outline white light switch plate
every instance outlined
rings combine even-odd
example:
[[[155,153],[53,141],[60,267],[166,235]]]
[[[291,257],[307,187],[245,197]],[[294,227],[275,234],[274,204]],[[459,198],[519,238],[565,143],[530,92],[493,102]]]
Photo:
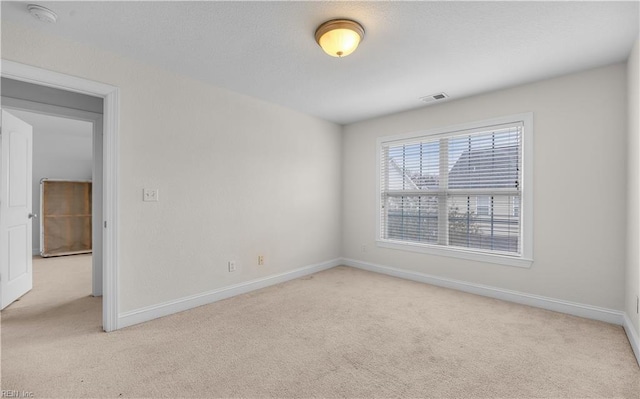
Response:
[[[158,190],[159,189],[143,189],[143,201],[148,202],[155,202],[159,201]]]

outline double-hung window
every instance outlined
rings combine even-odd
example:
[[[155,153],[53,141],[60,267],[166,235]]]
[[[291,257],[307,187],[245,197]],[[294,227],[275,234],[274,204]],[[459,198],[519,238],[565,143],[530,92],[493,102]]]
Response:
[[[528,267],[532,259],[532,203],[531,179],[532,113],[513,116],[414,134],[385,137],[378,140],[379,167],[378,246],[432,253],[503,264]]]

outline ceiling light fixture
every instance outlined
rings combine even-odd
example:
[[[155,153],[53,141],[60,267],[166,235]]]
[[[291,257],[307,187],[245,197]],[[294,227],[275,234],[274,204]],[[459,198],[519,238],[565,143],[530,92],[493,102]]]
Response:
[[[41,6],[33,4],[28,4],[27,8],[30,14],[39,20],[43,22],[51,23],[55,23],[57,20],[57,14],[51,10]]]
[[[315,33],[315,37],[316,41],[327,54],[334,57],[344,57],[354,52],[364,37],[364,28],[358,23],[354,21],[345,19],[334,19],[326,22],[319,26]]]

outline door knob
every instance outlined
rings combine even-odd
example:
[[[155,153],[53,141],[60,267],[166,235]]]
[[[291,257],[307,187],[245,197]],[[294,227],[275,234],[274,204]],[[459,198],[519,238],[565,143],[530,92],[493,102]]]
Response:
[[[29,213],[28,216],[29,219],[36,218],[37,218],[37,214]]]

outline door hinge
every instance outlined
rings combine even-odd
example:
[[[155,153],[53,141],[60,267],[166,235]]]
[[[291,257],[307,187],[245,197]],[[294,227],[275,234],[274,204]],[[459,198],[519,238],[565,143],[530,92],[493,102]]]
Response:
[[[104,221],[104,228],[107,228],[107,221]]]

